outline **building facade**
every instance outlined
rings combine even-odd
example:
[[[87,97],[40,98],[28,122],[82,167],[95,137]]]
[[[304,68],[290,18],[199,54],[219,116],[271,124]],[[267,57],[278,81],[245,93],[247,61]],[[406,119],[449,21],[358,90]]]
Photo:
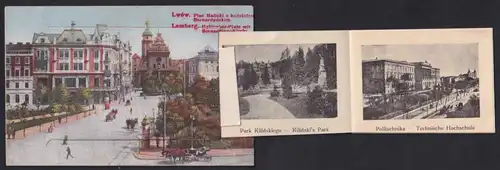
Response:
[[[188,84],[193,84],[197,75],[203,76],[206,80],[210,80],[219,77],[218,53],[218,52],[209,46],[205,46],[202,50],[198,52],[198,55],[189,59],[188,60],[187,68]]]
[[[35,69],[33,57],[33,51],[30,43],[18,43],[14,44],[10,43],[6,45],[5,76],[6,77],[5,84],[6,99],[5,103],[11,106],[18,105],[24,103],[31,105],[35,102],[33,98],[33,70]]]
[[[101,102],[106,95],[113,99],[118,97],[118,93],[121,83],[119,74],[121,73],[119,69],[120,57],[120,49],[118,37],[109,33],[107,25],[101,24],[97,24],[92,34],[86,34],[80,29],[76,29],[74,21],[69,29],[65,29],[60,33],[34,33],[32,44],[35,58],[36,68],[34,74],[34,81],[36,85],[36,96],[43,101],[47,102],[50,96],[44,95],[43,92],[54,88],[60,84],[64,84],[71,93],[76,93],[79,88],[87,88],[91,89],[94,102]],[[122,48],[130,49],[130,46]]]
[[[132,68],[133,82],[134,87],[139,88],[141,84],[139,78],[139,74],[138,69],[140,68],[141,64],[141,58],[136,52],[133,56],[132,54]]]
[[[149,23],[150,22],[146,21],[146,28],[142,35],[142,56],[139,64],[137,68],[137,78],[138,82],[145,83],[148,78],[159,78],[167,75],[174,72],[180,71],[171,65],[170,50],[168,46],[163,38],[161,33],[158,32],[154,38],[152,31],[150,31]],[[142,87],[145,84],[141,84]]]
[[[417,90],[430,90],[437,86],[441,84],[440,81],[440,69],[438,68],[433,68],[431,64],[426,61],[422,62],[416,62],[412,63],[415,67],[415,83],[416,81],[415,88]]]
[[[415,66],[405,61],[387,60],[377,60],[373,60],[363,61],[362,67],[363,79],[363,89],[364,93],[369,94],[376,94],[381,93],[388,94],[396,92],[396,89],[393,85],[396,81],[407,84],[408,90],[415,90]]]

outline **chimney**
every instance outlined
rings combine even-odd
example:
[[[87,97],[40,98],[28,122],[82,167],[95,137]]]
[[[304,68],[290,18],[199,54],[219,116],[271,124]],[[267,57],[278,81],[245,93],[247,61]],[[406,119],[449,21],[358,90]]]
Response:
[[[9,45],[13,45],[13,43],[11,42],[9,42]]]
[[[20,42],[17,42],[17,45],[22,45],[24,43]]]

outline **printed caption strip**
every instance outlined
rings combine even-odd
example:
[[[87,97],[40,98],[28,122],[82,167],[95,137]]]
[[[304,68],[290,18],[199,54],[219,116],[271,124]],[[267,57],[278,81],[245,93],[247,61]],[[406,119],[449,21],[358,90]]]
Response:
[[[221,111],[222,128],[222,137],[297,135],[338,133],[494,133],[493,70],[492,29],[448,29],[400,30],[328,31],[300,31],[219,33],[220,68]],[[479,91],[484,92],[480,99]],[[233,125],[240,122],[239,126]]]

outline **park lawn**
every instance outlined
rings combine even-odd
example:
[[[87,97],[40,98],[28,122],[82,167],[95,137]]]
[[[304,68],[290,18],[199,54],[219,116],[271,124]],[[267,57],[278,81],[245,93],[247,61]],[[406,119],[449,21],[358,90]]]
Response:
[[[284,107],[290,112],[297,118],[324,118],[320,115],[314,114],[310,114],[307,109],[307,104],[308,98],[307,93],[298,93],[296,97],[289,99],[285,99],[281,97],[272,97],[268,98],[278,103]]]
[[[50,117],[41,118],[37,119],[27,120],[23,122],[18,122],[10,124],[9,125],[13,127],[16,131],[40,125],[54,121],[58,120],[58,117],[60,116],[52,116]],[[81,112],[77,112],[63,115],[65,116],[63,117],[70,116],[71,116],[82,113],[87,111],[83,111]]]
[[[242,97],[240,97],[239,100],[239,106],[240,112],[240,116],[245,115],[249,112],[250,105],[248,101]]]

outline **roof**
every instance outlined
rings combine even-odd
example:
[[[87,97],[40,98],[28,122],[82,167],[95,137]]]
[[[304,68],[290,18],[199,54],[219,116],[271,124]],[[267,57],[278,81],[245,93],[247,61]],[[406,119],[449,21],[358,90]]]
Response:
[[[41,32],[39,33],[34,33],[32,41],[32,43],[36,43],[35,42],[38,38],[38,37],[42,36],[47,37],[47,40],[45,40],[51,43],[55,43],[54,42],[60,34],[55,34],[51,33],[49,34]]]
[[[199,54],[194,57],[189,59],[192,60],[198,60],[213,61],[217,61],[218,59],[218,51],[214,50],[213,48],[208,45],[207,45],[200,51],[197,53]]]
[[[134,59],[140,59],[141,58],[137,53],[133,53],[135,54],[131,57]]]
[[[72,44],[85,44],[87,41],[87,37],[81,29],[66,29],[61,33],[57,39],[57,43]]]
[[[412,66],[414,65],[406,61],[402,61],[387,59],[373,59],[371,60],[365,60],[361,61],[364,63],[377,62],[388,62],[400,64],[406,65],[410,65]]]

